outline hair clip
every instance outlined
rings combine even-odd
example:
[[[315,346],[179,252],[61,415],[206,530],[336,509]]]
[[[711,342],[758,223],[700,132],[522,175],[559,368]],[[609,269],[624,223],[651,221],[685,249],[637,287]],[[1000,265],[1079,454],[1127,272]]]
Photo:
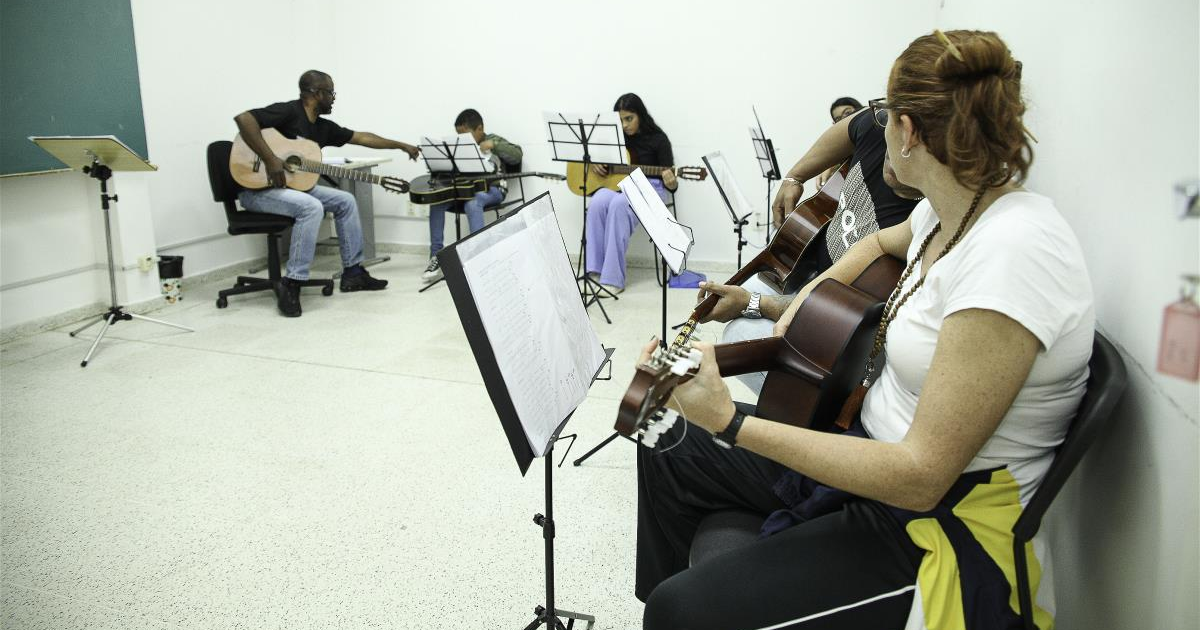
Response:
[[[939,29],[935,29],[934,34],[948,49],[953,56],[960,62],[966,62],[961,52],[955,44],[950,40],[948,36]]]

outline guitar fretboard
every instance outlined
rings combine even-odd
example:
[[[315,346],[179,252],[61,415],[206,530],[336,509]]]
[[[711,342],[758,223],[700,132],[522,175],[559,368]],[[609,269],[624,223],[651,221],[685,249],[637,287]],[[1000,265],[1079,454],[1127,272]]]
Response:
[[[375,184],[381,184],[381,176],[371,174],[363,170],[347,168],[308,160],[302,160],[299,169],[308,172],[337,177]]]
[[[661,176],[662,172],[671,168],[667,166],[653,166],[631,165],[615,165],[609,167],[611,172],[615,174],[630,174],[635,170],[640,168],[647,177],[657,177]]]

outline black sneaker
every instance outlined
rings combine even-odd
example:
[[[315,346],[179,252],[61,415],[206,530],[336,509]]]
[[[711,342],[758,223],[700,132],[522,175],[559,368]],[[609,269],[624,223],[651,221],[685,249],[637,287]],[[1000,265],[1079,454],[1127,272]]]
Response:
[[[432,283],[442,279],[443,274],[440,268],[440,263],[438,258],[435,256],[430,258],[430,260],[421,277],[422,281],[428,283]]]
[[[348,276],[344,272],[340,281],[340,290],[344,292],[367,291],[376,291],[385,289],[388,284],[388,280],[378,279],[373,277],[363,268],[360,273]]]
[[[277,305],[281,314],[286,317],[300,317],[302,313],[300,301],[300,292],[301,286],[295,281],[289,278],[285,277],[281,279],[276,288],[277,298]]]

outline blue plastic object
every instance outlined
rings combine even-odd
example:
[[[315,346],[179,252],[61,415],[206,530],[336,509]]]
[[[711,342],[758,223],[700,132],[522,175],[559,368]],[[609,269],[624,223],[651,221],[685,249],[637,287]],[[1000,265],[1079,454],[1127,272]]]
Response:
[[[684,269],[681,274],[677,275],[673,274],[669,281],[669,288],[699,288],[699,283],[707,280],[704,274]]]

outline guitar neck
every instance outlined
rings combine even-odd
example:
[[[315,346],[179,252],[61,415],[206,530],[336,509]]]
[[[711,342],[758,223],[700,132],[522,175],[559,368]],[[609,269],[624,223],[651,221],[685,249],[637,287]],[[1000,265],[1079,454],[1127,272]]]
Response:
[[[359,169],[355,169],[336,166],[310,160],[304,159],[298,167],[302,171],[343,178],[380,185],[381,183],[381,176],[372,174]]]
[[[663,171],[673,168],[669,166],[654,166],[632,165],[615,165],[609,167],[609,171],[614,174],[630,174],[635,170],[640,168],[647,177],[661,177]]]

